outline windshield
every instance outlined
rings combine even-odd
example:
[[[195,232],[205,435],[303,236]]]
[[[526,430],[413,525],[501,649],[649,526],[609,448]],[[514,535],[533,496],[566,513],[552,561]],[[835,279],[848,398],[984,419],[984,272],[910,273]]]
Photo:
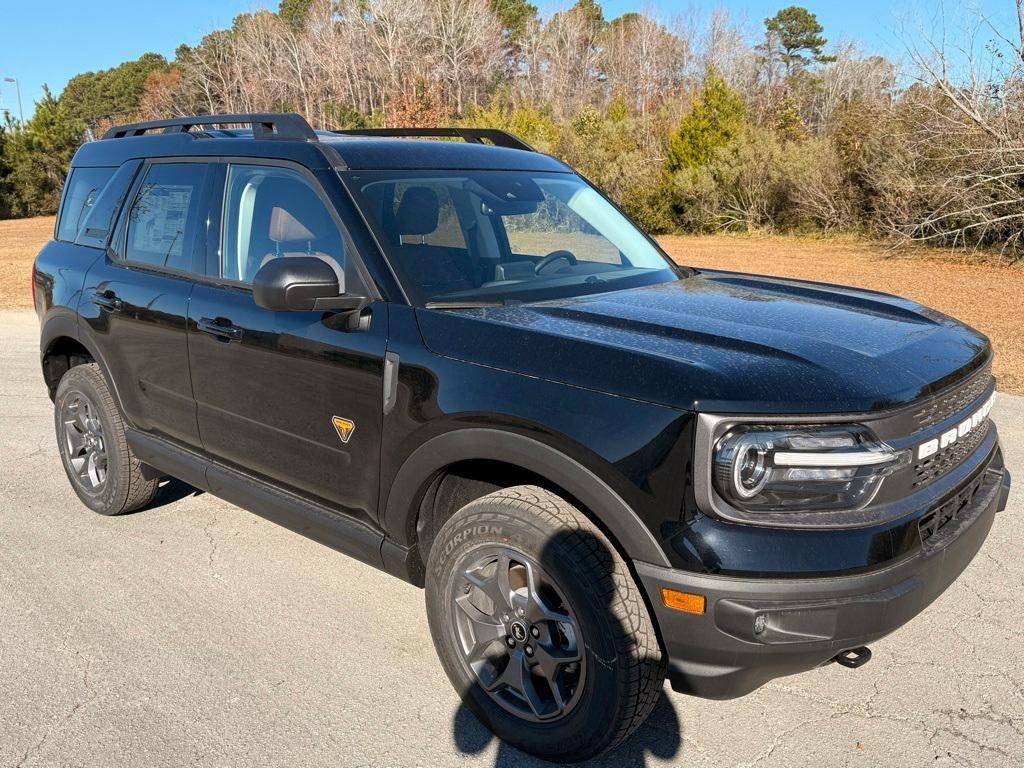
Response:
[[[668,260],[657,247],[597,191],[574,174],[509,171],[381,171],[346,173],[346,181],[409,296],[415,305],[441,307],[542,300],[615,290],[677,279]]]

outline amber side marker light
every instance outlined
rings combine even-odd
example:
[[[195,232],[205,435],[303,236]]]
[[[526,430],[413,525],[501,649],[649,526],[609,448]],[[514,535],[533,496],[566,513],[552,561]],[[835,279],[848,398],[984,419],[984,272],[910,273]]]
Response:
[[[701,614],[705,613],[706,605],[706,599],[703,595],[679,591],[667,588],[661,588],[661,594],[663,602],[666,607],[685,612],[696,614]]]

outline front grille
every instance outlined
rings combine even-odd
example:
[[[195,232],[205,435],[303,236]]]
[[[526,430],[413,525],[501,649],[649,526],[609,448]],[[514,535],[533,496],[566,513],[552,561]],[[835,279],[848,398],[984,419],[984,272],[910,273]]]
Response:
[[[915,480],[913,484],[915,488],[928,484],[959,464],[972,453],[983,442],[991,427],[991,420],[986,420],[983,424],[973,430],[966,436],[949,447],[930,457],[919,462],[914,466]]]
[[[936,536],[951,523],[961,518],[965,510],[969,508],[985,479],[987,472],[981,472],[978,476],[955,495],[935,509],[926,514],[919,522],[920,537],[922,544],[925,548],[937,541]]]
[[[913,417],[917,424],[919,429],[926,429],[946,419],[963,410],[976,400],[982,396],[992,383],[991,366],[990,362],[965,383],[952,392],[934,398],[925,403],[913,413]]]

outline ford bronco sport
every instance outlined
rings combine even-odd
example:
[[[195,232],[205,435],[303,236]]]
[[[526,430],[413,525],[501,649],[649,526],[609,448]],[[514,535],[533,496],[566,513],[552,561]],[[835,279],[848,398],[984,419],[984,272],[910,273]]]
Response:
[[[296,114],[202,116],[122,126],[81,147],[73,159],[54,235],[35,261],[31,286],[41,325],[41,359],[64,469],[83,504],[104,515],[143,508],[170,475],[422,587],[440,662],[468,707],[501,738],[526,751],[558,762],[585,759],[620,744],[649,715],[667,676],[674,690],[714,699],[740,696],[775,678],[835,661],[854,668],[871,658],[867,647],[911,619],[947,588],[979,551],[1011,484],[989,413],[994,397],[990,344],[984,336],[945,315],[891,295],[810,282],[678,267],[602,194],[568,167],[500,130],[436,129],[316,132]]]

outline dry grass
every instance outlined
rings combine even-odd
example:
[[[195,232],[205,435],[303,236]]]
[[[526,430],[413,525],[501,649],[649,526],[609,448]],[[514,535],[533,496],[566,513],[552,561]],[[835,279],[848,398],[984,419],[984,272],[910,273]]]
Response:
[[[801,278],[857,286],[906,296],[954,316],[987,334],[996,347],[996,371],[1002,391],[1024,394],[1024,323],[1020,314],[1024,300],[1024,268],[982,264],[968,264],[941,252],[918,252],[895,256],[876,246],[856,240],[814,240],[775,237],[671,236],[660,239],[664,247],[678,262],[699,267],[726,269]],[[29,271],[32,259],[53,231],[53,218],[44,217],[0,222],[0,308],[30,308]]]
[[[54,220],[51,216],[25,219],[7,220],[0,221],[0,308],[32,308],[32,302],[30,290],[30,271],[32,262],[44,243],[52,236]]]

